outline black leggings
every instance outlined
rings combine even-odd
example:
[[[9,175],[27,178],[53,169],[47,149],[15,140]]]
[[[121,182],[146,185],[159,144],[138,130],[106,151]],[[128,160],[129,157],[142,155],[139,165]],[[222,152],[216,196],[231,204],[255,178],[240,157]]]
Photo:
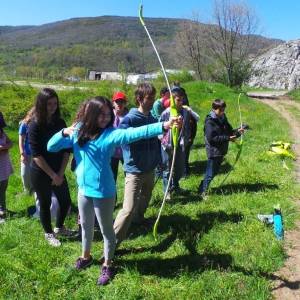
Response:
[[[66,177],[62,185],[58,186],[51,185],[52,180],[48,175],[41,171],[31,168],[31,179],[33,187],[37,195],[37,197],[40,203],[40,219],[45,232],[46,233],[52,233],[51,216],[50,208],[51,204],[51,196],[52,192],[56,195],[60,208],[57,212],[56,221],[56,227],[60,228],[63,226],[71,201],[69,190]]]
[[[0,210],[6,210],[6,190],[8,186],[8,179],[6,180],[0,181]]]

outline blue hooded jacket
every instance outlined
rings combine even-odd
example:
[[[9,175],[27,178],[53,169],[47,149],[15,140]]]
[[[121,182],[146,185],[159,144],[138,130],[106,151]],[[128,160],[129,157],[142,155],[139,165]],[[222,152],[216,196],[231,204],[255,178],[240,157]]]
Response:
[[[104,130],[98,138],[89,141],[81,147],[79,146],[78,142],[77,131],[71,136],[64,137],[61,130],[53,136],[49,141],[47,147],[48,151],[53,152],[57,152],[63,149],[73,148],[76,165],[75,171],[77,178],[78,189],[80,193],[88,197],[99,198],[114,198],[116,194],[116,189],[113,175],[110,164],[111,158],[115,150],[115,147],[137,141],[143,138],[150,138],[158,135],[163,132],[163,126],[161,122],[147,126],[143,126],[138,128],[130,128],[126,130],[118,129],[111,127]]]
[[[129,145],[123,145],[122,147],[124,163],[124,171],[127,173],[145,173],[154,170],[156,166],[161,162],[161,158],[160,142],[156,136],[155,138],[145,139],[132,143]],[[154,123],[157,123],[157,119],[153,117],[151,113],[147,116],[142,113],[136,108],[132,108],[122,121],[119,126],[119,128],[124,129],[131,127],[138,127]]]

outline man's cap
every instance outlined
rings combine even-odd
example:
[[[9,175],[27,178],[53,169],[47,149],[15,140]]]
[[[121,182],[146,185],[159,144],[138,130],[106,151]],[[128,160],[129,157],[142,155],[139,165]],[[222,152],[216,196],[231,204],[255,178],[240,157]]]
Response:
[[[122,92],[118,91],[119,92],[116,92],[113,94],[112,101],[121,100],[127,101],[126,95]]]

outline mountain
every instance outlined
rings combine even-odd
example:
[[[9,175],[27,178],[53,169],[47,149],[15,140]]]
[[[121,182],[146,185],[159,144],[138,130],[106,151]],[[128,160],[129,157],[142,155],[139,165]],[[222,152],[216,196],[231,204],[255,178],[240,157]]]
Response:
[[[95,69],[103,71],[147,72],[157,69],[159,65],[143,28],[136,17],[102,16],[90,18],[77,18],[36,26],[0,26],[0,68],[12,71],[18,68],[28,66],[49,71],[56,69],[67,70],[73,67],[82,67],[86,69]],[[183,19],[161,18],[146,18],[147,26],[167,68],[183,68],[182,62],[177,60],[174,49],[176,45],[176,33],[181,27],[182,23],[188,21]],[[253,55],[284,42],[283,41],[256,36],[253,45]]]
[[[249,86],[260,87],[265,87],[275,89],[285,89],[292,90],[300,87],[300,40],[294,40],[281,44],[265,53],[254,60],[253,64],[254,74],[251,78],[249,82]]]

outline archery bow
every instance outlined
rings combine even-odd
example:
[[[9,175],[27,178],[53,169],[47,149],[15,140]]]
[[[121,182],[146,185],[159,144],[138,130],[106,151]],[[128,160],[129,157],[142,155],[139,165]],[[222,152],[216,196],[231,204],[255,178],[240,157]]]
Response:
[[[235,161],[233,165],[233,167],[235,166],[239,159],[242,151],[243,145],[243,133],[241,133],[240,140],[240,142],[235,142],[239,149],[238,153],[237,153]],[[242,117],[241,110],[240,102],[241,92],[238,97],[238,102],[237,100],[239,113],[240,123],[240,128],[244,128],[243,127]]]
[[[156,240],[157,238],[157,230],[162,211],[164,207],[169,189],[171,181],[174,168],[176,153],[178,142],[179,130],[177,127],[173,126],[171,131],[172,133],[172,139],[174,148],[173,151],[173,155],[172,160],[169,177],[165,193],[163,199],[162,204],[159,211],[158,216],[154,225],[153,230],[153,235]],[[139,17],[140,21],[146,32],[150,41],[155,52],[161,67],[167,86],[170,93],[170,116],[173,117],[177,117],[178,113],[173,96],[172,95],[170,86],[168,78],[164,67],[159,54],[156,47],[146,26],[145,22],[143,18],[143,5],[140,5],[139,13]]]

